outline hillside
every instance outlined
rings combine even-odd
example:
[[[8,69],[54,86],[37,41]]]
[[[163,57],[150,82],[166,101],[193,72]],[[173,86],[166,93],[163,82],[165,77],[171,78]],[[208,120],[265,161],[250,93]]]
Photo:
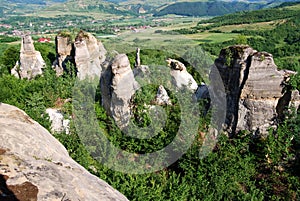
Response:
[[[154,12],[154,16],[161,16],[165,15],[172,14],[187,16],[213,16],[222,15],[239,11],[252,10],[260,9],[264,7],[264,5],[263,4],[259,4],[239,2],[229,2],[215,1],[213,2],[185,2],[175,3],[168,6],[162,9],[155,13]]]
[[[246,1],[234,0],[230,1],[222,0],[149,0],[145,1],[141,0],[107,0],[105,1],[115,3],[118,5],[126,6],[133,11],[138,12],[140,10],[135,8],[142,8],[147,13],[151,13],[156,16],[160,16],[168,14],[176,14],[186,16],[212,16],[221,15],[238,11],[245,10],[252,10],[259,9],[263,7],[273,7],[282,3],[282,2],[297,1],[295,0],[252,0]],[[212,10],[212,14],[209,10]]]
[[[208,33],[229,34],[239,34],[240,39],[234,40],[230,40],[219,43],[211,43],[204,42],[203,47],[212,54],[217,56],[218,52],[218,48],[234,44],[239,40],[244,42],[259,50],[267,51],[271,53],[275,56],[277,65],[300,72],[300,43],[299,39],[300,25],[300,2],[296,3],[285,3],[278,7],[249,12],[243,12],[217,17],[207,20],[200,21],[195,29],[203,33],[208,32]]]

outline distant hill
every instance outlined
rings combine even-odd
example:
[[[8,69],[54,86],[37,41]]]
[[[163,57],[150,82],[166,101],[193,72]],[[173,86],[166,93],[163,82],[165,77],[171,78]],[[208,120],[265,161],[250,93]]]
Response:
[[[7,0],[7,2],[15,3],[28,4],[34,4],[45,5],[49,3],[65,2],[68,0]]]
[[[143,8],[147,13],[152,13],[156,16],[160,16],[168,14],[174,14],[186,16],[214,16],[226,14],[235,12],[239,11],[243,11],[254,10],[269,7],[274,7],[279,5],[284,2],[294,2],[298,0],[105,0],[103,1],[114,3],[120,6],[127,6],[127,8],[134,12],[138,12],[139,8]]]
[[[264,7],[264,4],[255,3],[235,2],[216,1],[210,2],[212,1],[208,2],[181,2],[172,4],[160,10],[153,15],[156,16],[161,16],[165,15],[172,14],[187,16],[218,16],[222,15],[236,12],[240,11],[244,11],[255,10],[260,9]]]
[[[134,12],[127,8],[123,6],[120,6],[116,4],[107,1],[99,0],[68,0],[68,1],[61,3],[56,3],[52,5],[45,8],[43,12],[52,12],[50,11],[57,12],[62,12],[62,14],[66,13],[67,12],[86,13],[111,14],[122,16],[134,15]]]

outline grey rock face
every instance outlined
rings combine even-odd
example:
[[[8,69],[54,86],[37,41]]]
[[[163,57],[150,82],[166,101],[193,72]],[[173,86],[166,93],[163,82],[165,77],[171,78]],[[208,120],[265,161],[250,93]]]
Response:
[[[134,77],[144,78],[144,77],[149,75],[150,73],[149,67],[145,65],[142,65],[138,66],[133,69]]]
[[[26,35],[22,37],[22,38],[20,54],[20,59],[17,63],[15,67],[11,70],[11,73],[17,77],[22,79],[24,78],[31,79],[38,75],[40,75],[44,72],[41,70],[45,67],[45,63],[42,57],[40,52],[35,50],[33,43],[33,41],[30,35]]]
[[[84,78],[92,79],[100,77],[102,69],[102,64],[105,60],[106,56],[106,51],[102,43],[95,38],[92,34],[86,32],[80,31],[77,35],[74,43],[71,41],[70,36],[66,36],[58,35],[56,38],[57,58],[53,65],[54,70],[55,69],[58,76],[62,75],[64,70],[66,70],[66,63],[70,62],[76,66],[77,73],[77,77],[81,80],[86,79]]]
[[[227,107],[226,119],[225,122],[227,131],[232,134],[240,130],[249,130],[256,134],[267,134],[267,130],[270,126],[274,125],[274,121],[278,118],[280,112],[278,108],[284,108],[289,105],[290,101],[279,101],[286,94],[282,94],[285,82],[289,75],[283,71],[278,71],[271,54],[264,52],[258,52],[247,46],[239,45],[241,46],[232,46],[221,50],[219,57],[214,63],[217,68],[223,81],[226,93]]]
[[[74,63],[74,51],[72,51],[74,48],[70,37],[68,36],[57,35],[55,39],[56,47],[56,52],[57,56],[56,60],[53,64],[53,68],[55,69],[57,77],[63,74],[64,69],[66,69],[66,65],[69,61],[72,63]]]
[[[132,96],[139,87],[134,77],[133,71],[131,70],[130,63],[127,56],[124,54],[120,54],[115,57],[106,70],[102,73],[101,80],[101,87],[102,101],[103,105],[106,110],[114,119],[119,127],[122,128],[126,127],[129,123],[132,111],[131,110],[131,106],[130,101]]]
[[[14,195],[21,200],[57,200],[88,200],[92,201],[99,200],[127,200],[123,195],[114,189],[105,182],[90,173],[70,158],[66,150],[49,132],[28,116],[24,112],[13,106],[1,103],[0,108],[0,174],[5,176],[6,180],[6,185],[14,190]],[[3,197],[1,193],[0,197],[1,201]]]
[[[204,83],[201,83],[201,85],[199,85],[195,93],[195,98],[197,101],[201,99],[208,99],[210,98],[208,86]]]
[[[81,31],[82,32],[79,32],[76,38],[74,46],[75,46],[75,59],[77,70],[77,75],[80,80],[82,80],[86,78],[90,78],[91,79],[100,77],[101,73],[101,68],[102,70],[101,64],[105,61],[105,57],[106,51],[104,47],[101,42],[97,41],[97,40],[92,34]]]
[[[154,102],[155,104],[160,105],[170,105],[172,104],[169,96],[168,95],[167,91],[165,89],[162,85],[160,85],[157,92]]]
[[[186,87],[192,91],[194,92],[197,90],[198,86],[197,82],[194,79],[191,74],[188,73],[184,64],[179,61],[172,59],[169,58],[167,61],[168,65],[171,69],[171,71],[170,73],[172,77],[172,81],[176,88],[180,89],[184,87]]]

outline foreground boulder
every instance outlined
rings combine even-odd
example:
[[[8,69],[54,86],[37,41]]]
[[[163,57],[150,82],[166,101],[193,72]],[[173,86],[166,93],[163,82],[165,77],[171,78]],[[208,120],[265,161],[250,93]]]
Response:
[[[30,35],[26,35],[22,37],[22,38],[20,54],[20,59],[17,63],[15,67],[11,70],[11,73],[15,76],[22,79],[24,78],[31,79],[43,73],[42,69],[45,67],[45,62],[42,57],[40,52],[35,50],[33,43],[33,41]]]
[[[242,130],[248,130],[253,132],[253,134],[260,135],[267,134],[267,129],[275,125],[279,117],[283,114],[285,109],[293,102],[297,105],[299,104],[299,94],[292,92],[288,89],[283,94],[286,81],[292,72],[288,71],[278,71],[271,54],[264,52],[258,52],[250,47],[245,45],[237,45],[222,49],[219,56],[215,61],[215,65],[219,72],[225,88],[227,105],[226,110],[225,130],[232,134]]]
[[[70,158],[65,148],[44,128],[28,116],[21,110],[15,107],[6,104],[0,103],[0,190],[0,200],[18,200],[22,201],[33,200],[49,200],[53,201],[68,200],[88,200],[92,201],[99,200],[127,200],[123,195],[114,189],[105,182],[90,173]]]

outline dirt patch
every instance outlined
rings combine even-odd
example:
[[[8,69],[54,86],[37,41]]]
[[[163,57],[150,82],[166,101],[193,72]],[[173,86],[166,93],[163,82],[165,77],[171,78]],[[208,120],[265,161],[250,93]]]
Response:
[[[36,186],[29,182],[24,182],[24,183],[17,185],[8,186],[8,187],[14,194],[18,200],[23,201],[37,201],[37,198],[38,190],[37,186]]]
[[[0,149],[0,155],[2,155],[6,153],[6,150],[1,148]]]
[[[38,188],[36,186],[29,182],[25,182],[21,184],[15,185],[7,185],[6,182],[7,181],[9,177],[5,175],[1,175],[0,173],[0,200],[11,201],[37,201]]]

